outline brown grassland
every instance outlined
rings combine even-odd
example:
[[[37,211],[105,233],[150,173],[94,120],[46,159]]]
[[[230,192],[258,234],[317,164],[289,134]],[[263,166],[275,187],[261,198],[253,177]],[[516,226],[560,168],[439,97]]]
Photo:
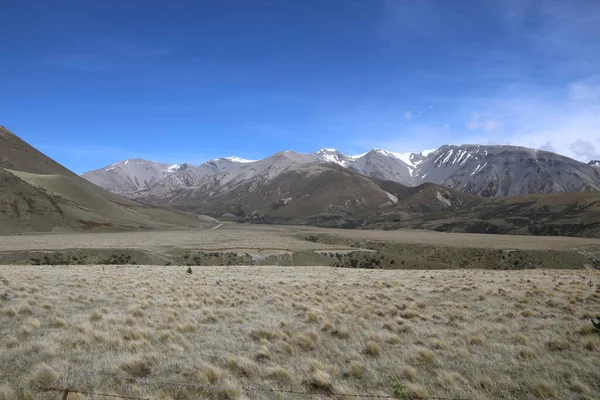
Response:
[[[364,270],[318,267],[194,267],[190,275],[183,266],[0,266],[0,306],[0,399],[57,399],[62,395],[17,387],[66,387],[82,391],[154,399],[353,399],[362,394],[389,396],[405,399],[429,396],[468,399],[597,399],[600,392],[600,336],[589,320],[600,312],[600,272],[588,270],[533,270],[511,271],[469,270]],[[102,398],[71,393],[68,399]]]

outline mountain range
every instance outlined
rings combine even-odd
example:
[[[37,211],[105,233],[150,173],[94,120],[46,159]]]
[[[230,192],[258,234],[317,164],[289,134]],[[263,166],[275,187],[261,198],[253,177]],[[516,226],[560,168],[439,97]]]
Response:
[[[265,179],[271,179],[294,164],[331,163],[374,179],[391,181],[414,187],[427,183],[439,184],[463,193],[484,197],[498,197],[561,192],[583,192],[600,190],[600,173],[597,160],[586,164],[552,152],[512,146],[448,145],[436,149],[419,153],[395,153],[377,148],[357,156],[349,156],[333,149],[322,149],[313,154],[303,154],[290,151],[285,151],[258,161],[245,160],[235,157],[214,159],[196,167],[187,164],[179,165],[169,165],[136,159],[123,161],[99,170],[87,172],[81,176],[108,190],[134,198],[168,199],[173,196],[179,196],[178,191],[190,189],[196,193],[216,181],[229,185],[229,178],[221,178],[219,174],[231,175],[234,182],[256,178],[263,174]]]
[[[323,149],[311,154],[283,151],[258,161],[243,160],[231,157],[212,160],[198,167],[185,165],[143,190],[122,193],[128,197],[147,204],[170,207],[189,212],[242,222],[308,224],[332,227],[394,229],[408,227],[449,231],[565,235],[595,235],[600,233],[600,169],[555,153],[513,146],[449,145],[420,153],[398,153],[377,149],[355,156],[346,155],[334,149]]]
[[[324,149],[311,155],[285,150],[259,161],[245,160],[233,157],[212,160],[198,167],[186,164],[168,165],[138,160],[116,163],[93,175],[97,180],[107,176],[105,183],[126,194],[128,198],[104,189],[81,177],[46,156],[4,128],[0,128],[0,234],[26,232],[181,228],[186,227],[214,227],[220,221],[315,225],[319,226],[370,229],[418,228],[442,231],[550,235],[600,236],[600,192],[594,191],[600,169],[551,153],[507,146],[444,146],[438,150],[416,154],[399,154],[377,149],[359,156],[348,156],[331,149]],[[539,191],[532,194],[499,197],[498,190],[510,194],[522,191]],[[425,182],[430,175],[444,184]]]

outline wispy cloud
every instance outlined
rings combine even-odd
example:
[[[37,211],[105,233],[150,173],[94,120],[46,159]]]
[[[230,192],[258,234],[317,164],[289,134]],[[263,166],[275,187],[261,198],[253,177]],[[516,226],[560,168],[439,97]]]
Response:
[[[126,39],[114,37],[99,38],[76,41],[67,51],[52,53],[45,56],[44,60],[49,64],[61,67],[90,72],[109,70],[127,62],[162,56],[170,53],[171,49],[165,46],[159,46],[149,45],[133,42]]]
[[[403,117],[406,121],[410,121],[411,120],[413,116],[411,111],[407,110],[403,115]]]
[[[473,15],[466,11],[466,3],[429,0],[415,2],[404,0],[381,0],[386,14],[381,23],[387,41],[406,43],[420,41],[440,43],[452,51],[444,57],[450,62],[456,62],[457,68],[447,67],[442,74],[439,64],[433,63],[431,69],[422,71],[421,78],[429,82],[434,81],[441,87],[455,87],[460,89],[451,94],[438,95],[436,99],[436,112],[444,115],[445,121],[432,118],[414,122],[404,130],[401,138],[390,135],[382,141],[401,152],[401,146],[420,147],[430,146],[432,141],[442,143],[507,143],[551,150],[584,161],[600,157],[600,77],[597,66],[600,62],[600,2],[593,0],[570,2],[559,0],[484,0],[472,3]],[[475,37],[467,27],[479,24],[491,25],[488,37]],[[494,15],[489,21],[477,21],[477,17],[485,18]],[[429,131],[433,137],[419,136]]]
[[[473,113],[470,121],[465,124],[468,130],[473,131],[473,130],[478,131],[483,131],[488,132],[497,129],[500,125],[498,121],[493,119],[481,120],[478,113]]]

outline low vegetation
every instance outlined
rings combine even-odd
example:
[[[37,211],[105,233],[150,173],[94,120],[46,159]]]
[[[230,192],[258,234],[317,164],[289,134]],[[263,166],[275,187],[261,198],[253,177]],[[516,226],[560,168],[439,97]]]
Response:
[[[154,399],[288,399],[287,391],[316,393],[315,398],[350,398],[362,394],[393,396],[404,400],[427,396],[473,399],[593,398],[600,390],[600,334],[589,321],[597,315],[600,304],[599,272],[591,271],[530,270],[526,271],[447,270],[441,271],[398,271],[305,267],[194,267],[191,275],[187,266],[43,266],[0,266],[0,382],[0,399],[56,399],[58,394],[19,389],[13,386],[68,387],[84,391]]]

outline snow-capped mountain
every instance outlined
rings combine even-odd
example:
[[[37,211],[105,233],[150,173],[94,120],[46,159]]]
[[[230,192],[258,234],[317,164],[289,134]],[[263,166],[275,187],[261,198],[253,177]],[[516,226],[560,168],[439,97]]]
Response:
[[[260,185],[272,180],[291,167],[291,166],[319,162],[319,158],[313,154],[303,154],[290,151],[282,151],[260,161],[239,164],[235,167],[217,173],[194,177],[195,181],[176,186],[171,184],[179,174],[175,174],[160,182],[147,190],[135,193],[133,197],[142,201],[154,203],[161,203],[166,199],[169,203],[191,198],[207,192],[218,194],[235,188],[240,185],[249,184],[246,191],[252,191]],[[225,159],[218,159],[202,164],[212,166],[214,161],[219,162]]]
[[[141,180],[136,168],[132,176],[126,175],[133,160],[128,160],[91,173],[83,174],[86,178],[92,174],[93,182],[118,193],[129,193],[130,197],[156,200],[176,196],[193,196],[203,191],[215,191],[226,190],[248,182],[254,182],[248,188],[255,188],[268,181],[272,180],[292,166],[313,163],[333,163],[374,179],[393,181],[408,186],[416,186],[428,182],[443,185],[465,193],[489,197],[572,191],[600,191],[600,163],[596,161],[586,164],[551,152],[511,146],[447,145],[435,150],[429,150],[418,153],[401,153],[378,149],[354,156],[348,156],[334,149],[321,149],[313,154],[303,154],[292,151],[284,151],[258,161],[230,157],[211,160],[198,167],[189,165],[163,166],[164,171],[148,177],[143,185],[136,185]],[[118,171],[119,180],[105,177],[114,175],[113,170]],[[144,192],[132,193],[139,190]]]
[[[166,164],[140,159],[128,159],[113,164],[104,168],[84,173],[82,177],[93,183],[110,191],[121,194],[125,194],[149,188],[165,177],[180,170],[182,166],[178,164]]]
[[[588,165],[589,165],[596,168],[600,168],[600,160],[593,160],[588,163]]]
[[[415,169],[414,177],[417,184],[427,182],[441,184],[462,192],[485,197],[494,197],[540,193],[593,191],[600,190],[600,172],[590,166],[572,159],[550,152],[512,146],[446,145],[431,153]]]
[[[355,156],[352,163],[347,167],[363,175],[382,180],[389,180],[401,183],[408,186],[413,186],[414,182],[412,177],[415,166],[410,159],[410,155],[404,154],[397,154],[379,149],[374,149],[360,156]]]
[[[152,189],[152,195],[156,197],[163,197],[168,196],[171,192],[186,188],[192,187],[200,183],[204,178],[232,170],[244,165],[248,165],[254,162],[253,160],[247,160],[237,157],[227,157],[210,160],[196,167],[189,164],[185,164],[176,172],[168,175],[151,186],[143,189]],[[134,197],[137,195],[133,194],[129,197]]]
[[[322,161],[335,163],[344,167],[348,167],[354,160],[350,157],[334,149],[323,148],[318,151],[314,154]]]

